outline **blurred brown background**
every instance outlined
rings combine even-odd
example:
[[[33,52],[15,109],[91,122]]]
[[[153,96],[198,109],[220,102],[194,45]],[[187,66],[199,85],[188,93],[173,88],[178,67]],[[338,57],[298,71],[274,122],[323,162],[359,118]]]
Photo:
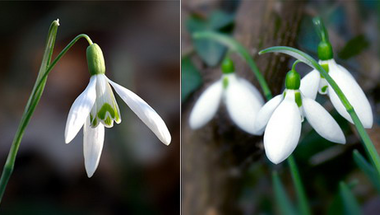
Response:
[[[105,56],[108,77],[136,93],[155,109],[165,121],[172,135],[172,144],[166,148],[155,136],[130,110],[116,95],[123,121],[111,129],[107,129],[104,147],[99,166],[93,177],[88,179],[85,172],[83,158],[82,131],[68,146],[64,142],[64,132],[67,114],[74,100],[84,89],[89,82],[85,53],[88,43],[83,39],[77,42],[57,64],[48,79],[45,91],[22,140],[15,167],[0,208],[0,214],[179,214],[180,171],[179,164],[180,78],[179,54],[180,46],[179,12],[180,6],[179,1],[134,1],[130,2],[0,2],[0,93],[1,97],[0,116],[0,167],[4,164],[8,151],[36,77],[41,61],[48,29],[53,20],[59,18],[60,22],[54,53],[54,58],[77,34],[86,33],[102,48]]]

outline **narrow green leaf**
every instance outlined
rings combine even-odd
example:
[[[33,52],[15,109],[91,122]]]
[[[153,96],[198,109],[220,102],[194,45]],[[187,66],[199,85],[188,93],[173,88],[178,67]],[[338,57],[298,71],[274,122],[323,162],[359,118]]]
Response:
[[[279,213],[281,214],[288,215],[292,215],[297,214],[295,209],[291,202],[289,197],[286,192],[284,187],[276,171],[273,171],[272,174],[272,181],[275,194],[276,201],[278,208],[277,208]]]
[[[358,166],[367,176],[379,193],[380,193],[380,179],[378,175],[372,165],[366,161],[366,159],[356,150],[354,150],[353,155],[353,157],[355,162]]]
[[[351,191],[349,187],[342,181],[339,185],[339,190],[340,196],[342,200],[343,210],[344,208],[344,214],[349,215],[357,215],[361,214],[361,211],[360,206],[356,199],[354,195]]]
[[[307,197],[305,192],[299,172],[295,161],[293,155],[290,155],[287,160],[290,168],[290,170],[292,177],[293,182],[297,196],[299,210],[300,214],[305,215],[309,215],[311,214],[310,209],[308,203]]]
[[[181,87],[181,100],[182,102],[186,101],[190,94],[192,93],[201,86],[202,82],[202,78],[198,70],[192,62],[190,58],[188,57],[183,57],[181,61],[182,70],[181,81],[182,82]]]
[[[199,39],[208,38],[223,44],[233,51],[237,52],[247,63],[256,77],[262,89],[264,94],[267,99],[268,100],[272,98],[272,95],[270,90],[264,78],[260,72],[256,64],[253,59],[250,55],[248,51],[237,41],[231,37],[225,34],[222,34],[209,31],[204,31],[200,32],[196,32],[192,35],[194,39]]]

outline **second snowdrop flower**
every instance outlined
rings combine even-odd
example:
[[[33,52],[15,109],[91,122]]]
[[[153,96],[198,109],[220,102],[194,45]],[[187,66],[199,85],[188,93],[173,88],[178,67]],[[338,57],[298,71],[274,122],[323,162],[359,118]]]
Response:
[[[246,80],[235,75],[233,62],[229,59],[225,59],[222,64],[223,76],[204,91],[196,103],[190,115],[189,123],[192,129],[197,129],[203,126],[213,118],[217,111],[221,101],[223,101],[233,122],[241,129],[249,133],[254,134],[253,127],[253,122],[254,122],[258,112],[263,104],[263,100],[258,90],[250,83]]]
[[[171,141],[171,136],[164,122],[161,118],[147,103],[134,93],[107,78],[105,74],[105,64],[102,51],[98,45],[94,43],[87,48],[87,55],[88,67],[91,75],[90,82],[85,90],[78,97],[74,102],[70,110],[66,124],[65,137],[65,142],[69,144],[83,126],[83,136],[85,167],[88,177],[93,175],[98,165],[103,147],[105,131],[105,127],[109,128],[113,127],[113,122],[120,123],[121,119],[120,112],[111,87],[112,86],[116,92],[131,109],[154,133],[164,144],[169,145]]]
[[[301,130],[301,125],[305,116],[310,124],[316,131],[319,135],[332,142],[341,143],[345,143],[345,136],[337,123],[333,118],[320,104],[309,98],[303,95],[303,92],[299,90],[300,82],[300,75],[293,69],[286,75],[286,88],[282,94],[273,98],[265,104],[259,112],[255,122],[254,129],[256,133],[261,134],[265,131],[264,138],[264,146],[266,154],[269,160],[274,163],[277,164],[285,160],[295,149],[299,141]]]

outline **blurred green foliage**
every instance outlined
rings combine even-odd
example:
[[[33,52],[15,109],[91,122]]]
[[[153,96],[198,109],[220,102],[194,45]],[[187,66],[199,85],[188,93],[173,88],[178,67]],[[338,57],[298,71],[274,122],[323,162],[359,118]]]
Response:
[[[203,17],[197,14],[191,14],[186,23],[187,28],[190,33],[191,34],[198,31],[212,31],[222,33],[231,33],[233,29],[234,19],[234,15],[220,11],[214,11],[207,17]],[[221,60],[226,52],[227,48],[219,43],[208,39],[202,39],[194,41],[193,40],[195,49],[197,53],[206,64],[211,67],[218,65]]]
[[[181,63],[182,70],[181,83],[182,81],[181,89],[182,87],[181,94],[181,101],[184,102],[188,98],[190,94],[200,87],[202,83],[202,79],[200,73],[191,60],[190,57],[187,56],[182,58]]]

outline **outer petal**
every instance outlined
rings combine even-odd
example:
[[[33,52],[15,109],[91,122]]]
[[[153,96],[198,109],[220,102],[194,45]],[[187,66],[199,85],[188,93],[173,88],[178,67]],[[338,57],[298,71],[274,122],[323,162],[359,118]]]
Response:
[[[214,116],[217,111],[218,108],[222,97],[223,89],[222,82],[223,81],[219,80],[207,88],[198,99],[191,112],[189,120],[190,127],[193,129],[197,129],[203,126],[211,120]]]
[[[371,106],[362,89],[361,88],[349,72],[344,68],[336,64],[334,60],[330,60],[329,63],[329,68],[331,77],[332,77],[341,89],[346,96],[348,100],[355,110],[364,127],[367,128],[371,128],[373,124],[373,118]],[[330,97],[332,103],[339,113],[345,118],[352,123],[354,123],[333,89],[329,85],[328,93]]]
[[[257,115],[254,125],[254,133],[259,135],[263,134],[265,128],[270,118],[275,110],[283,99],[283,95],[282,94],[276,96],[267,102],[260,110]]]
[[[103,125],[104,124],[100,124],[95,128],[91,128],[90,123],[90,121],[89,116],[84,126],[84,130],[83,131],[84,135],[83,142],[84,152],[85,166],[86,171],[89,178],[93,175],[98,166],[103,147],[104,141],[105,129]]]
[[[264,146],[266,154],[269,160],[274,163],[277,164],[284,160],[293,152],[297,145],[300,137],[301,129],[301,117],[297,106],[294,99],[294,92],[288,90],[285,98],[277,108],[270,119],[266,128],[264,136]]]
[[[78,96],[71,107],[66,124],[65,135],[65,142],[68,143],[74,138],[81,128],[85,122],[95,102],[96,98],[96,83],[97,81],[96,76],[92,76],[88,85],[84,91]]]
[[[116,92],[131,109],[152,131],[165,145],[169,145],[171,141],[171,136],[165,123],[162,119],[153,108],[148,105],[144,100],[131,91],[108,79],[109,83],[112,85]]]
[[[238,78],[234,75],[229,75],[228,80],[228,85],[225,92],[225,103],[229,114],[233,121],[243,130],[249,133],[254,134],[254,124],[257,114],[262,106],[263,102],[261,97],[257,89],[252,85],[248,83],[244,82],[246,80]]]
[[[320,76],[319,72],[317,70],[313,70],[301,79],[300,91],[307,97],[312,98],[310,99],[315,99],[319,88]]]
[[[303,110],[306,118],[311,125],[316,131],[319,134],[326,139],[333,142],[340,143],[346,143],[345,137],[341,129],[338,124],[334,119],[320,104],[309,98],[303,97],[302,104],[303,102]]]

